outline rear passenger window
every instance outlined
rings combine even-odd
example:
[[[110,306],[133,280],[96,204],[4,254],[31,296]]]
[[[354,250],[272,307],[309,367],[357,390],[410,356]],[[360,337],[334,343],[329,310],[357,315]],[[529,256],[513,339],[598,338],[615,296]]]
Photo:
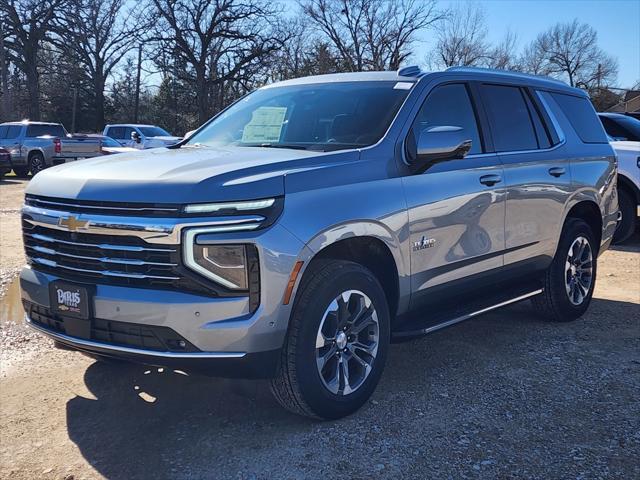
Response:
[[[536,134],[529,110],[521,89],[517,87],[496,85],[482,85],[481,89],[483,101],[487,112],[496,151],[500,152],[538,149],[538,143]]]
[[[565,115],[580,138],[585,143],[607,143],[607,138],[602,124],[599,120],[591,103],[588,98],[556,93],[551,92],[551,95],[562,110]]]
[[[416,141],[422,131],[431,127],[440,126],[460,126],[472,142],[470,154],[481,153],[482,149],[475,113],[465,85],[461,84],[450,84],[436,87],[428,96],[422,106],[412,126],[412,132]]]

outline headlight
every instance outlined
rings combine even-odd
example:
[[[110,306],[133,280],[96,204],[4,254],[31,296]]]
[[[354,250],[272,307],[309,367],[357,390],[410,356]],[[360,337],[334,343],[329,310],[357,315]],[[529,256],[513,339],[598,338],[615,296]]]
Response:
[[[194,245],[194,260],[196,264],[208,271],[204,274],[224,286],[231,289],[238,290],[246,290],[248,286],[247,273],[247,257],[244,245]]]
[[[274,197],[269,199],[255,200],[249,201],[216,203],[186,205],[184,208],[184,213],[217,213],[221,211],[228,211],[239,212],[259,210],[265,209],[273,206],[275,202]]]

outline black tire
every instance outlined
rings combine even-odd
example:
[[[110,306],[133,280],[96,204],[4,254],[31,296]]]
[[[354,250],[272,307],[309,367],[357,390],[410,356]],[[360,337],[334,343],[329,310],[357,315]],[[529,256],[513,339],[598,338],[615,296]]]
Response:
[[[295,300],[288,330],[277,374],[271,382],[271,390],[277,401],[285,408],[294,413],[314,418],[325,419],[337,419],[348,415],[359,409],[368,399],[375,389],[383,371],[390,342],[390,317],[385,294],[376,277],[367,269],[356,263],[338,260],[319,260],[313,262],[304,276]],[[316,365],[316,339],[325,311],[336,297],[349,290],[357,290],[368,296],[377,314],[379,339],[377,353],[371,363],[371,369],[358,388],[347,394],[334,394],[324,384]]]
[[[32,154],[29,158],[29,170],[34,177],[38,173],[46,168],[46,165],[44,157],[41,153],[37,152]]]
[[[26,167],[13,167],[13,170],[17,178],[26,178],[28,175],[29,169]]]
[[[597,258],[599,245],[595,244],[595,237],[590,227],[585,221],[575,218],[568,218],[564,226],[556,254],[551,265],[545,273],[543,283],[544,293],[532,298],[533,306],[542,316],[551,321],[558,322],[565,322],[572,321],[583,315],[588,308],[594,291],[597,274]],[[567,272],[566,265],[570,250],[575,241],[580,237],[587,238],[592,255],[591,270],[591,280],[589,287],[580,304],[576,305],[570,300],[567,290]]]
[[[619,188],[618,192],[619,208],[622,214],[622,219],[618,224],[613,239],[613,243],[617,244],[628,240],[633,234],[635,230],[637,213],[637,204],[631,192],[624,188]]]

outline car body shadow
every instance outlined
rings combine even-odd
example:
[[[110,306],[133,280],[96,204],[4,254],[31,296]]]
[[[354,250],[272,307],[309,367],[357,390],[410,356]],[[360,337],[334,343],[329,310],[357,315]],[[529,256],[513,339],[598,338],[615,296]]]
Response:
[[[392,434],[384,425],[390,409],[395,409],[396,418],[406,419],[404,428],[430,442],[426,428],[454,429],[469,421],[469,414],[477,415],[477,422],[494,421],[476,407],[469,413],[468,404],[454,402],[455,392],[482,384],[484,378],[504,377],[503,391],[513,388],[508,369],[518,367],[518,379],[527,369],[540,368],[540,362],[531,363],[530,355],[540,355],[545,362],[544,349],[555,343],[565,344],[579,337],[585,323],[598,322],[601,311],[612,311],[618,319],[637,315],[637,304],[594,299],[590,316],[573,323],[553,324],[535,317],[526,301],[423,338],[392,346],[385,374],[372,402],[350,417],[334,422],[320,423],[290,414],[278,406],[271,396],[266,381],[229,380],[187,375],[178,371],[129,364],[115,365],[96,362],[85,371],[84,382],[95,398],[77,396],[69,401],[66,408],[68,434],[92,467],[107,478],[197,478],[260,477],[278,461],[288,461],[287,470],[305,462],[320,462],[329,476],[341,473],[328,463],[339,466],[341,459],[318,459],[316,441],[326,445],[335,440],[335,431],[368,425],[372,418],[377,418],[380,442],[387,442]],[[499,403],[495,389],[488,389],[473,401],[478,405]],[[416,423],[416,411],[433,413],[426,424]],[[346,453],[360,441],[349,439],[341,448]],[[531,410],[546,408],[532,399]],[[294,471],[280,478],[297,478]],[[601,328],[595,323],[588,327],[599,332]],[[440,443],[450,441],[440,434]],[[610,335],[616,324],[608,325]]]

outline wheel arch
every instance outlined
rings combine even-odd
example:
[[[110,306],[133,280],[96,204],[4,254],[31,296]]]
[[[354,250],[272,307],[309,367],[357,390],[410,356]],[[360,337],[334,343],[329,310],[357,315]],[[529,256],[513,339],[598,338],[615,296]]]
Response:
[[[302,276],[314,260],[330,258],[353,261],[366,267],[377,277],[385,292],[392,317],[403,312],[408,308],[409,290],[410,279],[406,269],[406,262],[401,250],[400,243],[392,232],[382,225],[375,222],[359,222],[335,226],[315,236],[308,242],[306,251],[310,253],[306,259],[301,259],[306,263]]]
[[[575,218],[583,220],[591,227],[593,233],[596,238],[596,244],[599,250],[601,245],[603,230],[603,221],[601,209],[595,201],[590,199],[582,199],[574,204],[567,213],[564,224],[570,218]]]
[[[622,188],[630,192],[633,198],[635,198],[637,204],[640,204],[640,190],[631,179],[620,173],[618,173],[617,180],[618,184],[618,188]]]

